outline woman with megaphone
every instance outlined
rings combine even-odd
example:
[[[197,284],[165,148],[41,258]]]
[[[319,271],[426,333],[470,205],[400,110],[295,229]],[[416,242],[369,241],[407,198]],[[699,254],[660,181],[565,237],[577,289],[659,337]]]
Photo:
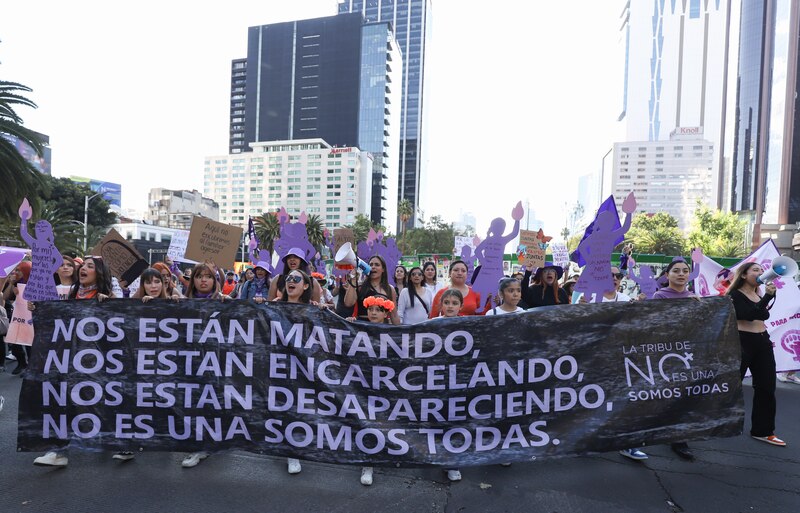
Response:
[[[763,297],[759,292],[763,270],[757,262],[747,262],[737,269],[732,283],[727,292],[731,298],[735,308],[740,339],[742,359],[740,371],[742,380],[749,368],[752,375],[752,383],[754,391],[750,433],[753,438],[777,446],[783,446],[787,444],[775,435],[776,400],[775,396],[776,382],[776,366],[772,343],[766,329],[765,322],[769,317],[769,310],[776,294],[776,286],[771,282],[765,283],[765,291]]]
[[[397,304],[397,295],[393,286],[389,285],[386,264],[383,258],[378,255],[374,255],[368,261],[370,271],[368,275],[363,275],[360,264],[353,269],[348,277],[349,284],[344,299],[345,306],[354,308],[353,316],[362,321],[368,322],[367,312],[363,305],[366,298],[374,296],[383,296],[391,299],[393,304]],[[401,324],[396,309],[391,312],[390,319],[392,324]],[[357,278],[357,282],[352,281]]]

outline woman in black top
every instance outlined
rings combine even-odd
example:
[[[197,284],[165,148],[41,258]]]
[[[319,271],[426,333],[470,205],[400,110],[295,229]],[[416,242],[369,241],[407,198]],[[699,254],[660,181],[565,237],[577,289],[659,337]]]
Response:
[[[538,269],[534,275],[534,285],[527,286],[533,268],[532,264],[528,266],[522,280],[522,300],[519,305],[524,308],[533,308],[543,306],[559,305],[570,304],[570,299],[565,290],[560,287],[558,281],[563,275],[564,270],[560,266],[556,266],[550,263],[546,263],[544,267]]]
[[[776,365],[772,345],[764,321],[769,318],[769,309],[776,293],[776,287],[771,283],[765,284],[765,294],[760,297],[758,277],[764,272],[758,263],[748,262],[738,268],[733,281],[727,292],[733,302],[736,314],[742,354],[741,377],[744,378],[747,368],[751,371],[754,391],[751,421],[751,437],[778,446],[786,446],[785,442],[774,435],[776,408],[775,390],[776,386]]]

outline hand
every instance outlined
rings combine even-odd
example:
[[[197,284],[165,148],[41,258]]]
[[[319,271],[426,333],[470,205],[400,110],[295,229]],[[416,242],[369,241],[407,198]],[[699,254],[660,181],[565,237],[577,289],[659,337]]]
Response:
[[[35,304],[31,301],[27,301],[27,309],[30,311],[34,311],[35,309]]]
[[[258,297],[254,297],[254,302],[258,304],[262,304],[265,302],[265,298],[262,296],[256,296]]]
[[[108,299],[110,297],[107,295],[98,293],[96,297],[97,297],[98,302],[102,302]]]
[[[639,293],[637,297],[637,300],[642,301],[646,300],[647,298],[646,294],[642,293]]]
[[[220,298],[223,302],[234,299],[229,295],[221,294],[220,297]]]
[[[700,248],[694,248],[691,254],[691,258],[694,263],[698,263],[698,264],[702,262],[704,258],[704,254]]]
[[[524,213],[525,213],[524,209],[522,206],[521,201],[519,201],[512,211],[512,217],[515,221],[519,221],[520,220],[524,217]]]
[[[177,294],[173,294],[170,299],[177,302],[178,301],[183,298],[181,296]]]
[[[171,267],[173,263],[172,259],[167,255],[165,255],[164,259],[164,263],[169,267]]]
[[[776,294],[777,289],[773,282],[770,282],[765,285],[765,293],[768,295],[773,296],[777,295]]]
[[[142,297],[142,301],[143,303],[147,303],[149,301],[153,299],[153,298],[154,297],[145,295],[145,296]]]
[[[578,299],[578,303],[580,304],[584,304],[588,303],[586,299],[585,295],[583,295]]]
[[[633,192],[630,192],[624,201],[622,207],[623,213],[630,214],[634,212],[637,206],[637,203]]]
[[[357,320],[357,318],[355,317],[347,317],[346,320],[350,322],[353,322]]]

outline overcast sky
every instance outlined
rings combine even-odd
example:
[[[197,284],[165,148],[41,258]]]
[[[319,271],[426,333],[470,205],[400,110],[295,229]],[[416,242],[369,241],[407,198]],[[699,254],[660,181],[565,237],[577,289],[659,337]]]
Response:
[[[22,112],[26,126],[50,136],[54,176],[79,175],[123,184],[123,207],[144,210],[151,187],[202,189],[204,156],[228,153],[230,60],[246,56],[247,26],[335,14],[337,0],[277,0],[208,2],[188,1],[91,1],[29,0],[4,3],[0,20],[0,78],[27,84],[39,109]],[[462,210],[476,215],[479,234],[483,236],[493,216],[507,217],[517,200],[528,201],[548,233],[556,235],[565,224],[565,203],[574,204],[578,175],[599,171],[601,159],[616,138],[616,118],[621,109],[621,55],[618,45],[621,1],[576,0],[564,2],[434,0],[428,74],[431,86],[429,120],[430,158],[422,208],[426,216],[439,215],[456,222]]]

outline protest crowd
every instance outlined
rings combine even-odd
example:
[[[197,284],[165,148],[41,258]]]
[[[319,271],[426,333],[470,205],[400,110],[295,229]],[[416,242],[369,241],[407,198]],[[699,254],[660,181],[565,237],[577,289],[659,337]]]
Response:
[[[1,281],[4,306],[0,311],[0,333],[6,336],[0,348],[0,371],[15,360],[9,373],[25,378],[31,352],[31,343],[15,343],[33,330],[37,301],[28,301],[23,289],[43,274],[54,278],[58,300],[103,302],[123,300],[162,303],[166,309],[174,302],[189,301],[251,303],[268,309],[278,303],[300,304],[310,310],[327,310],[350,322],[389,325],[415,325],[437,319],[472,316],[513,316],[544,308],[570,309],[590,303],[631,302],[693,298],[702,303],[694,285],[697,257],[675,257],[651,283],[636,282],[635,265],[630,245],[624,247],[618,266],[608,259],[616,237],[607,240],[608,251],[586,251],[593,241],[590,233],[578,249],[588,255],[583,272],[573,263],[529,262],[517,272],[504,272],[482,243],[474,250],[480,266],[468,260],[453,259],[440,279],[436,261],[426,261],[408,268],[375,252],[371,254],[360,248],[355,261],[341,262],[315,259],[302,247],[291,247],[274,259],[266,252],[251,251],[253,262],[238,273],[220,266],[211,259],[182,268],[169,257],[144,269],[131,284],[112,273],[113,264],[106,256],[88,255],[81,258],[65,256],[51,270],[36,269],[36,249]],[[774,446],[786,446],[774,431],[777,408],[775,398],[776,378],[799,385],[800,378],[792,372],[777,373],[773,345],[765,325],[776,298],[782,293],[771,281],[759,282],[766,269],[752,260],[725,274],[729,279],[723,293],[733,305],[741,347],[740,379],[751,372],[754,398],[749,433],[755,439]],[[34,458],[35,465],[68,466],[68,450],[60,449]],[[510,236],[502,235],[506,224],[494,223],[486,241],[494,237],[503,244],[517,235],[519,220],[514,212],[516,224]],[[184,468],[194,467],[212,454],[208,450],[188,453],[181,463]],[[675,441],[670,446],[679,457],[691,461],[695,457],[686,441]],[[637,461],[649,458],[641,446],[619,450],[620,455]],[[287,470],[291,475],[302,472],[301,459],[288,457]],[[373,466],[362,467],[361,484],[373,484]],[[136,456],[131,450],[113,453],[114,460],[129,461]],[[460,471],[455,467],[443,469],[451,481],[461,480]],[[616,228],[623,232],[630,223],[630,207],[627,221]],[[586,278],[590,266],[595,276],[591,280]],[[598,214],[598,227],[604,222]],[[21,323],[8,321],[27,319]]]

